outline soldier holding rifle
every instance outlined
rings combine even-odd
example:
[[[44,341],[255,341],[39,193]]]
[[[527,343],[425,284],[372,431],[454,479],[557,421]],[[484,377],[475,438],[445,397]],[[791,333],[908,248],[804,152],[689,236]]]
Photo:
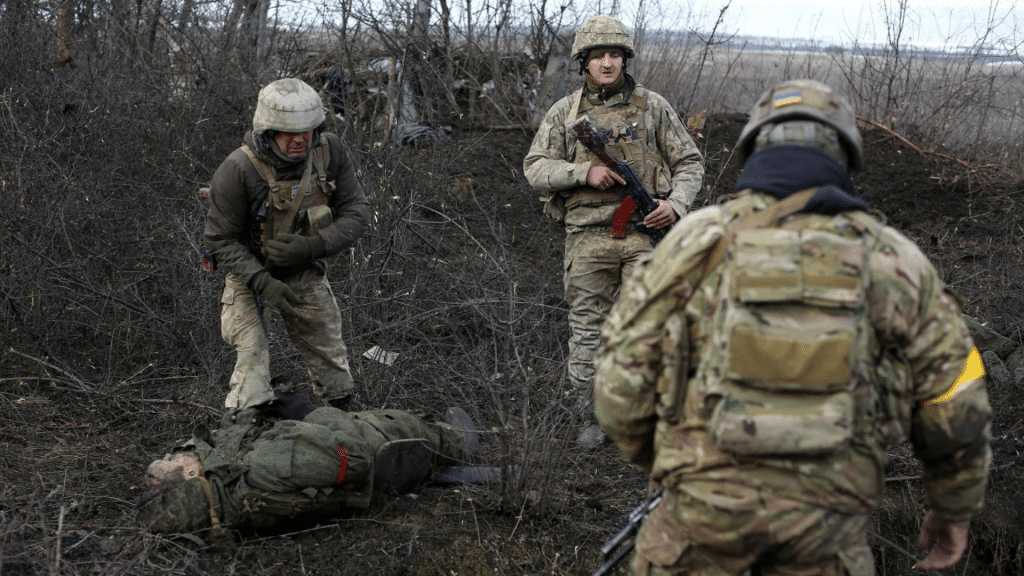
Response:
[[[572,53],[586,79],[583,87],[555,103],[547,113],[524,160],[524,172],[532,187],[548,195],[544,215],[564,224],[567,232],[564,266],[565,297],[570,306],[569,376],[573,406],[583,421],[579,442],[588,447],[600,445],[606,437],[593,418],[591,399],[594,353],[598,346],[600,327],[618,292],[621,280],[628,275],[642,255],[651,249],[651,238],[636,228],[641,224],[652,230],[666,230],[688,211],[701,185],[704,172],[703,159],[679,117],[663,97],[639,85],[625,69],[635,52],[629,32],[621,21],[608,16],[595,16],[585,21],[576,32]],[[569,125],[585,117],[600,132],[607,156],[628,166],[650,196],[657,200],[646,213],[627,193],[627,180],[594,150],[585,145]]]

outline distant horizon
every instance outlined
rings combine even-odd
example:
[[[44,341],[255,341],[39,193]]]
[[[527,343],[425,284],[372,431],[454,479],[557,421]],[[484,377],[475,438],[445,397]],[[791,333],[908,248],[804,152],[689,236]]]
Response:
[[[716,38],[722,39],[732,35],[784,42],[806,42],[817,46],[864,47],[889,45],[890,22],[897,21],[899,0],[835,0],[824,6],[817,0],[781,0],[775,3],[766,3],[761,0],[707,0],[682,4],[666,0],[590,0],[584,4],[565,0],[562,15],[552,11],[552,25],[557,24],[567,33],[585,19],[596,14],[606,14],[618,17],[632,30],[642,27],[652,30],[697,30],[706,35],[717,25]],[[906,0],[906,12],[899,38],[901,46],[948,52],[975,47],[982,38],[986,47],[1021,59],[1018,47],[1024,45],[1024,7],[1015,0]],[[330,19],[331,10],[327,0],[279,0],[281,6],[300,22],[309,17]],[[384,0],[368,0],[363,9],[386,11]],[[450,6],[455,23],[461,23],[463,4],[453,2]],[[529,10],[528,0],[514,0],[513,11]],[[722,20],[718,22],[719,14],[727,4]],[[320,2],[322,11],[312,10]],[[438,17],[434,6],[432,20]]]
[[[896,21],[895,12],[890,17],[877,5],[886,0],[838,0],[823,6],[818,0],[784,0],[774,3],[765,3],[758,0],[723,0],[718,4],[707,2],[686,17],[691,20],[694,14],[700,13],[700,29],[710,30],[724,5],[729,5],[716,33],[720,38],[732,34],[766,39],[801,40],[819,45],[854,46],[878,46],[888,44],[889,20]],[[925,0],[908,0],[900,41],[901,45],[945,51],[974,46],[987,33],[985,45],[1014,51],[1024,40],[1024,9],[1013,2],[962,0],[956,3]],[[628,0],[627,9],[623,9],[623,17],[627,18]]]

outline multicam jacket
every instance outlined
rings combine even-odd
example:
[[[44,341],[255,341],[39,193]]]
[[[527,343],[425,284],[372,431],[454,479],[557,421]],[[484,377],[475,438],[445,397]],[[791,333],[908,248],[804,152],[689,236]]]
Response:
[[[204,246],[215,257],[218,267],[226,272],[235,274],[243,282],[248,283],[253,275],[264,269],[261,251],[261,229],[258,216],[269,191],[269,186],[250,161],[244,149],[240,147],[231,153],[222,163],[214,174],[210,189],[210,205],[204,230]],[[325,257],[336,255],[353,244],[363,233],[369,224],[369,203],[357,178],[355,164],[351,156],[336,135],[327,132],[320,137],[326,140],[330,149],[330,158],[326,170],[325,179],[333,189],[329,196],[329,205],[333,214],[333,222],[317,233],[315,241],[321,243]],[[299,180],[305,163],[287,164],[263,154],[263,159],[274,165],[279,180]],[[253,152],[257,150],[250,131],[243,140]]]
[[[530,149],[524,160],[524,173],[532,187],[539,191],[562,195],[566,206],[565,222],[567,226],[610,225],[617,205],[626,197],[621,190],[600,191],[585,184],[590,166],[601,164],[566,126],[586,113],[597,128],[610,131],[608,150],[617,158],[629,163],[653,196],[667,200],[680,217],[685,214],[699,192],[704,172],[702,156],[676,113],[663,97],[638,85],[627,74],[627,89],[605,100],[588,94],[585,87],[555,103],[547,113],[538,129]]]
[[[801,212],[773,225],[786,230],[848,230],[859,225],[866,243],[866,304],[862,309],[872,330],[867,358],[855,359],[872,375],[854,388],[854,436],[846,447],[825,455],[794,457],[729,453],[721,449],[710,426],[715,403],[700,393],[712,376],[699,369],[714,339],[719,284],[729,267],[722,264],[703,273],[701,266],[728,226],[743,214],[762,210],[777,202],[769,195],[748,191],[733,201],[692,213],[657,246],[626,283],[603,331],[595,381],[595,409],[599,422],[633,464],[667,487],[707,485],[701,481],[728,482],[769,489],[777,495],[849,513],[866,513],[872,509],[882,489],[887,446],[908,436],[922,465],[927,506],[946,520],[968,519],[981,507],[990,454],[990,410],[984,386],[984,371],[955,297],[946,288],[916,244],[861,212],[829,216]]]

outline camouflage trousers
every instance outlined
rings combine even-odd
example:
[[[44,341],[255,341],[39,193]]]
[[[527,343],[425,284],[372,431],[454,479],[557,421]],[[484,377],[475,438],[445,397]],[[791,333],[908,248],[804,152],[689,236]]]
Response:
[[[872,554],[866,540],[868,514],[846,514],[802,502],[781,498],[765,490],[719,481],[685,483],[665,491],[664,499],[650,514],[640,529],[630,567],[632,576],[741,576],[748,570],[762,576],[872,576],[874,572]]]
[[[594,358],[600,339],[600,330],[616,299],[623,280],[629,276],[643,255],[650,251],[651,245],[647,235],[631,230],[624,239],[612,238],[607,227],[593,227],[568,234],[566,239],[563,277],[565,298],[570,308],[568,317],[570,329],[568,368],[569,381],[572,387],[570,391],[575,408],[581,416],[590,421],[594,420],[592,405],[592,384],[595,371]]]
[[[281,316],[286,332],[293,345],[299,350],[307,367],[310,379],[323,387],[325,398],[330,399],[346,396],[354,389],[347,349],[342,338],[342,323],[341,314],[332,290],[324,274],[318,270],[312,269],[285,280],[302,302],[296,309],[301,317]],[[236,363],[229,382],[229,392],[225,400],[225,407],[243,409],[273,400],[274,394],[270,384],[269,340],[260,318],[253,291],[234,275],[228,274],[225,279],[225,287],[221,300],[221,337],[237,351]],[[264,318],[269,320],[271,308],[263,310]]]

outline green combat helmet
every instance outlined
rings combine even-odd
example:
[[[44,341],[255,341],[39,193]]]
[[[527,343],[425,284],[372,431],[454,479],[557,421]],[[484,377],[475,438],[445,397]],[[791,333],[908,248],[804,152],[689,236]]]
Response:
[[[204,478],[197,477],[190,479],[175,487],[162,491],[151,499],[139,505],[136,518],[139,523],[153,532],[174,534],[179,533],[192,533],[213,527],[217,517],[215,511],[217,506],[216,497]]]
[[[279,132],[297,133],[315,129],[325,122],[325,115],[322,101],[318,93],[310,86],[299,79],[287,78],[272,82],[263,88],[259,93],[253,121],[253,129],[256,134],[268,130]]]
[[[736,146],[743,162],[755,151],[779,144],[798,144],[818,147],[831,155],[851,169],[860,169],[863,165],[863,152],[861,136],[857,128],[855,114],[851,105],[844,97],[821,82],[805,79],[798,79],[780,83],[770,88],[758,98],[742,131]]]
[[[620,20],[607,16],[594,16],[583,22],[577,29],[572,48],[572,58],[585,63],[587,53],[592,49],[600,47],[622,49],[625,58],[633,58],[635,53],[634,48],[628,29]]]

